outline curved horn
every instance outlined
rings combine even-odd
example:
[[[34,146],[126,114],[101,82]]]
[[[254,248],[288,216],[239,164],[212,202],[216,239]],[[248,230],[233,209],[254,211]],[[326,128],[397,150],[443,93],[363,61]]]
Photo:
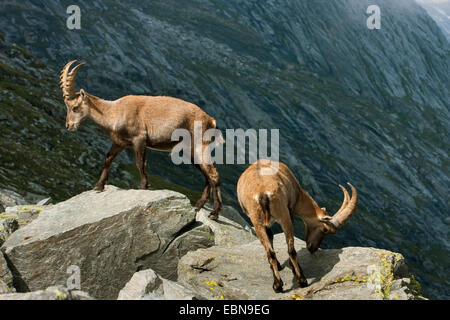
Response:
[[[348,198],[349,196],[345,189],[346,188],[341,187],[344,191],[345,196],[343,205],[339,211],[334,215],[330,221],[336,228],[340,228],[350,217],[353,213],[356,208],[358,197],[357,191],[355,187],[349,183],[347,183],[350,187],[352,191],[352,196],[349,200]],[[346,198],[347,198],[347,202],[345,208],[344,205],[345,201],[346,203]]]
[[[60,79],[60,86],[62,90],[63,94],[63,97],[70,96],[70,94],[67,90],[66,87],[66,83],[68,75],[68,72],[71,65],[77,61],[75,60],[71,60],[73,61],[68,62],[63,68],[61,72]]]
[[[64,98],[69,97],[73,97],[75,94],[75,83],[76,75],[81,66],[85,64],[83,63],[79,64],[75,67],[69,72],[70,67],[78,60],[73,60],[66,64],[64,68],[62,69],[60,79],[60,86],[62,90]]]
[[[335,215],[339,214],[348,204],[350,197],[346,188],[339,184],[339,186],[342,190],[344,194],[344,199],[342,204],[340,208],[336,213]]]

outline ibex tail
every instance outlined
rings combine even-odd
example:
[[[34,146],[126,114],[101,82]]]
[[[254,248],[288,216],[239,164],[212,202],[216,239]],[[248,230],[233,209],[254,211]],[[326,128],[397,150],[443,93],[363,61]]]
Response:
[[[270,215],[271,217],[270,210],[270,200],[267,194],[265,193],[261,193],[259,197],[259,202],[261,206],[264,216],[264,224],[265,226],[269,226],[270,222]]]

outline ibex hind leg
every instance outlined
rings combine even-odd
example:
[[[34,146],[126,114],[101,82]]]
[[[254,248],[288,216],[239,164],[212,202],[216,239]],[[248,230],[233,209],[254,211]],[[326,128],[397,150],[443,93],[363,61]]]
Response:
[[[197,158],[200,159],[198,166],[201,171],[205,177],[213,195],[214,201],[213,210],[208,217],[213,220],[217,220],[220,212],[222,208],[222,201],[220,189],[220,179],[219,175],[217,171],[214,167],[207,152],[203,152],[209,145],[203,145],[201,151],[200,148],[193,150],[193,154],[197,153]],[[202,202],[207,200],[207,195],[209,190],[205,187],[203,195],[206,195],[205,199],[201,198],[200,204],[205,205]]]
[[[266,227],[266,232],[267,234],[272,248],[274,248],[273,243],[273,237],[274,237],[272,229],[270,227]],[[279,262],[278,259],[276,259],[277,267],[280,271],[284,269]]]
[[[219,212],[221,211],[223,206],[222,204],[222,200],[220,186],[220,179],[217,173],[217,171],[216,173],[216,177],[214,181],[214,184],[212,188],[212,192],[214,197],[214,203],[213,210],[210,214],[210,218],[214,220],[217,220],[219,216]],[[213,167],[214,171],[215,171],[217,170],[214,169]]]
[[[222,208],[222,200],[220,190],[220,179],[218,174],[215,168],[210,164],[200,164],[201,171],[204,172],[207,177],[208,185],[209,183],[209,188],[205,189],[204,193],[208,194],[210,189],[214,199],[213,211],[210,213],[209,218],[213,220],[217,220],[220,212]]]
[[[195,166],[202,174],[205,178],[205,185],[204,189],[200,198],[196,203],[195,206],[197,209],[201,209],[210,198],[211,192],[211,187],[208,180],[208,176],[206,174],[198,164],[195,164]]]
[[[279,264],[272,246],[270,243],[270,240],[265,227],[260,226],[257,221],[252,221],[253,225],[254,225],[257,236],[264,247],[266,251],[267,256],[273,275],[274,280],[273,285],[273,290],[277,293],[283,292],[283,282],[280,276],[278,266]]]
[[[140,184],[139,189],[146,189],[150,186],[146,172],[146,140],[144,139],[136,139],[133,143],[133,148],[135,152],[136,160],[136,165],[139,171],[141,180]]]

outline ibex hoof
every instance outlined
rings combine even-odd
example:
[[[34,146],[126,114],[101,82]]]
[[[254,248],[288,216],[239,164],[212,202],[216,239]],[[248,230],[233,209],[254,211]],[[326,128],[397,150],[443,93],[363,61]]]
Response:
[[[95,191],[99,192],[103,192],[104,190],[104,186],[100,186],[96,185],[93,189]]]
[[[218,213],[213,211],[213,212],[210,213],[208,217],[210,220],[214,220],[214,221],[218,220],[219,215]]]
[[[206,202],[207,201],[199,200],[198,200],[195,205],[195,208],[199,210],[202,208],[203,208],[203,207]]]
[[[308,286],[308,283],[306,279],[303,279],[299,280],[299,286],[302,288],[304,288]]]
[[[273,289],[275,293],[282,293],[283,291],[283,283],[282,281],[279,283],[275,282],[273,285]]]

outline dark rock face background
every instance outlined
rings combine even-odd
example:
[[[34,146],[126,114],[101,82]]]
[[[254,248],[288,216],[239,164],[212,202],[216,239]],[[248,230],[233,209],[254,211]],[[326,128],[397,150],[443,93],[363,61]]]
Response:
[[[420,4],[440,27],[448,39],[450,39],[450,18],[449,20],[450,12],[450,1],[444,0],[417,0],[417,3]]]
[[[280,128],[280,157],[295,173],[304,187],[318,202],[332,212],[339,208],[342,198],[338,183],[352,182],[360,192],[359,210],[340,234],[325,241],[324,246],[333,247],[356,245],[381,247],[402,253],[424,287],[424,297],[450,298],[448,277],[450,244],[448,227],[450,182],[449,175],[449,42],[440,28],[424,9],[411,0],[276,1],[266,0],[220,0],[81,1],[81,30],[68,30],[66,25],[68,1],[3,1],[0,5],[0,29],[4,35],[0,55],[0,99],[1,150],[0,183],[20,193],[50,195],[58,201],[91,187],[100,171],[109,140],[89,122],[74,135],[64,131],[64,106],[58,90],[59,71],[67,61],[76,58],[88,62],[79,75],[77,84],[88,92],[111,100],[127,94],[171,95],[196,103],[216,119],[220,128]],[[148,169],[157,176],[191,189],[201,190],[200,174],[193,168],[173,165],[165,153],[150,152]],[[235,183],[246,166],[222,165],[217,167],[222,177],[224,198],[227,204],[235,205]],[[125,187],[136,187],[133,155],[123,154],[110,178]],[[365,8],[376,3],[381,7],[382,26],[380,30],[367,30]],[[297,235],[302,238],[302,224],[298,222]]]

